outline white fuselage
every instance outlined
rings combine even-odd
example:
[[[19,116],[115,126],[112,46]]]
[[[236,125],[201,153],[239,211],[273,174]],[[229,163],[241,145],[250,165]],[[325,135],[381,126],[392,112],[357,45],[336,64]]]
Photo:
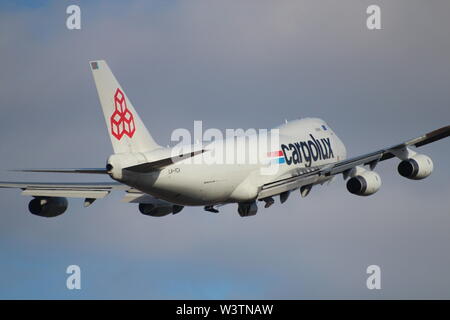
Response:
[[[204,146],[205,154],[201,155],[169,165],[160,170],[146,173],[129,172],[120,177],[119,181],[151,195],[179,205],[211,205],[223,203],[253,201],[257,198],[259,186],[297,174],[300,170],[332,163],[342,160],[346,158],[346,149],[342,142],[323,120],[315,118],[307,118],[289,122],[278,127],[279,133],[279,144],[264,152],[263,161],[250,161],[251,143],[247,143],[244,150],[235,147],[236,143],[235,139],[225,139],[219,142],[215,141]],[[233,150],[238,153],[247,153],[244,161],[206,163],[195,158],[221,153],[221,150]],[[330,179],[329,177],[317,176],[307,184],[320,184]],[[263,169],[268,167],[268,163],[278,163],[275,170],[271,170],[269,174]],[[170,148],[162,152],[170,154]],[[231,143],[233,147],[228,148]]]

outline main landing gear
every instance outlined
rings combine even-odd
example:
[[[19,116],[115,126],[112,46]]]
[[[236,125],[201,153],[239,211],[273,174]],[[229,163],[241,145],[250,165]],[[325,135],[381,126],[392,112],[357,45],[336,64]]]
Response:
[[[247,202],[239,203],[238,206],[238,212],[241,217],[252,216],[256,214],[258,209],[256,202],[257,201],[253,201],[251,202]],[[204,210],[209,212],[218,213],[219,211],[215,206],[211,205],[204,207]],[[272,198],[264,199],[265,202],[266,200],[266,207],[267,207],[274,203],[274,200]]]
[[[261,200],[265,202],[265,203],[264,207],[267,208],[268,208],[272,205],[273,205],[275,201],[274,200],[272,197],[267,197],[269,198],[265,198]]]
[[[256,202],[257,201],[255,201],[251,202],[239,203],[238,208],[238,212],[241,217],[251,216],[256,215],[258,208]]]
[[[204,209],[206,211],[215,213],[219,213],[219,210],[215,208],[213,207],[215,206],[205,206]]]

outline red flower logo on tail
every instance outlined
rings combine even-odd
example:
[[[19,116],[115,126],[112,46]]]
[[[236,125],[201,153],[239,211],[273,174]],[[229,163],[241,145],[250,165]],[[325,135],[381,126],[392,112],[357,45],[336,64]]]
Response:
[[[136,130],[133,115],[127,107],[126,100],[124,93],[118,88],[117,89],[114,96],[114,100],[115,110],[110,119],[111,123],[111,133],[115,138],[119,140],[125,135],[132,138]]]

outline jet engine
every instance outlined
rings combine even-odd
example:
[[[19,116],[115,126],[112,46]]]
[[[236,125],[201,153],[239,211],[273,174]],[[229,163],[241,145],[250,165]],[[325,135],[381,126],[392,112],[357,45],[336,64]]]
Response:
[[[68,203],[67,198],[61,197],[37,197],[29,202],[29,210],[32,214],[43,217],[55,217],[60,215],[64,213],[68,207]]]
[[[365,171],[349,179],[347,183],[347,188],[350,193],[361,196],[367,196],[376,193],[379,189],[381,185],[381,178],[376,172],[372,171]]]
[[[148,203],[140,203],[139,206],[139,210],[142,214],[156,217],[160,217],[165,216],[172,213],[175,214],[181,211],[184,207],[182,206],[172,204],[168,203],[167,205],[160,205]]]
[[[417,154],[406,160],[401,161],[398,166],[398,171],[400,175],[409,179],[418,180],[423,179],[427,177],[432,173],[433,169],[433,163],[430,157],[422,154]]]

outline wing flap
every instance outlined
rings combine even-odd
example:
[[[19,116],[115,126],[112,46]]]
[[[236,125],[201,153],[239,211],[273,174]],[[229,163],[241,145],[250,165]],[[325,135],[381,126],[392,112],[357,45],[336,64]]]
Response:
[[[18,188],[23,189],[30,188],[39,188],[62,189],[85,189],[90,190],[94,189],[115,190],[127,190],[132,188],[120,183],[100,183],[57,183],[35,182],[0,182],[0,188]]]
[[[55,189],[28,189],[28,188],[22,191],[22,195],[26,196],[43,197],[56,197],[79,198],[87,198],[98,199],[103,198],[108,195],[111,191],[101,190],[71,190],[65,189],[67,190]]]
[[[126,193],[124,197],[121,201],[123,202],[130,203],[146,203],[151,204],[155,203],[156,199],[156,198],[150,195],[139,192],[131,191]]]
[[[319,176],[316,172],[313,174],[293,177],[286,181],[282,181],[275,184],[267,184],[263,186],[258,193],[257,200],[263,199],[269,197],[280,194],[284,192],[293,190],[305,185],[314,183],[318,180]]]
[[[38,197],[56,197],[79,198],[98,199],[106,197],[112,190],[121,190],[125,191],[133,189],[132,188],[119,183],[46,183],[24,182],[0,182],[0,188],[15,188],[22,189],[22,195]]]

